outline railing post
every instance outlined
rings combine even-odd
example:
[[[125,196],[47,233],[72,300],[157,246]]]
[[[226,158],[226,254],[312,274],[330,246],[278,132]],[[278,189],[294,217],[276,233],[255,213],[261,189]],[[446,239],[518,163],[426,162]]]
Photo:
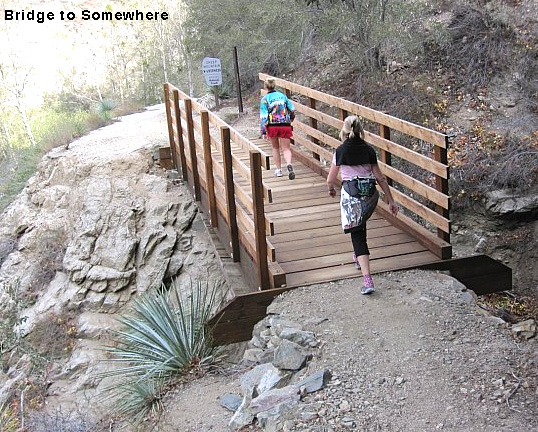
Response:
[[[186,160],[184,143],[183,136],[183,131],[181,119],[181,112],[179,104],[179,92],[176,88],[173,92],[174,100],[174,108],[176,115],[176,129],[178,137],[179,156],[180,160],[182,173],[182,177],[184,181],[188,181],[188,168]]]
[[[250,150],[251,181],[253,204],[253,211],[255,231],[256,255],[256,262],[258,269],[258,277],[259,289],[264,290],[270,288],[269,273],[267,258],[267,244],[265,224],[264,199],[261,166],[261,153]]]
[[[206,176],[207,193],[209,205],[209,218],[213,227],[218,227],[217,206],[214,185],[213,163],[211,149],[211,139],[209,127],[209,118],[207,109],[200,112],[201,120],[202,132],[202,140],[204,152],[204,160]]]
[[[316,100],[310,97],[308,98],[309,104],[309,108],[316,110]],[[317,126],[318,124],[316,119],[311,117],[310,116],[309,123],[312,128],[317,130]],[[320,155],[314,152],[313,151],[313,156],[315,160],[320,160]],[[312,142],[317,145],[319,145],[319,141],[317,138],[311,137]]]
[[[383,149],[380,149],[380,160],[387,165],[390,166],[392,165],[392,157],[391,153]],[[390,129],[387,125],[380,124],[379,127],[379,136],[385,139],[390,140]],[[388,178],[387,181],[390,186],[394,185],[392,179]]]
[[[220,128],[221,134],[221,139],[223,163],[227,210],[227,215],[230,232],[230,244],[232,251],[231,257],[234,262],[240,262],[240,257],[238,228],[236,214],[235,191],[233,175],[233,170],[230,137],[230,131],[228,127],[223,126]]]
[[[437,175],[435,176],[436,184],[436,189],[440,192],[446,195],[449,195],[449,190],[448,181],[449,177],[448,156],[448,136],[445,136],[445,147],[434,146],[434,160],[441,163],[445,165],[447,170],[447,177],[446,179]],[[437,204],[435,209],[437,213],[441,215],[447,219],[449,219],[449,210]],[[437,231],[438,237],[449,243],[450,243],[450,232],[446,232],[438,228]],[[450,225],[449,228],[450,231]]]
[[[346,110],[339,108],[338,111],[339,115],[339,119],[343,122],[348,115],[348,112]]]
[[[175,140],[172,114],[170,96],[170,84],[165,82],[164,87],[164,94],[166,113],[168,129],[169,141],[171,152],[173,162],[176,169],[179,168],[176,152],[175,144]],[[173,116],[177,116],[177,112],[175,111]]]
[[[192,167],[194,193],[195,201],[201,201],[201,196],[199,174],[197,164],[196,144],[195,140],[193,119],[192,112],[192,103],[190,99],[187,99],[183,102],[185,103],[185,107],[187,119],[187,125],[188,139],[189,149]]]

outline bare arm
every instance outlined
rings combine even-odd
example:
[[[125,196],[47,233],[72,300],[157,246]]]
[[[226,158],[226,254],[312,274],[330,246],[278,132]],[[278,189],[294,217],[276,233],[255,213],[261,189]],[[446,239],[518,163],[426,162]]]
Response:
[[[372,164],[372,171],[377,181],[384,193],[390,209],[391,213],[395,216],[397,215],[399,209],[394,200],[387,181],[385,176],[382,173],[378,165],[379,164]]]
[[[337,177],[339,172],[340,167],[334,164],[332,164],[328,174],[327,181],[328,191],[330,196],[333,197],[336,195],[335,185],[337,181]]]

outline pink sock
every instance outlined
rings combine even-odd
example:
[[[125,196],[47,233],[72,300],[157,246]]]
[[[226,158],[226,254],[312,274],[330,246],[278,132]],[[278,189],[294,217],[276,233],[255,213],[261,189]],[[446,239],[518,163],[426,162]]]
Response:
[[[373,287],[374,285],[371,275],[368,274],[363,276],[364,282],[364,286],[369,287]]]

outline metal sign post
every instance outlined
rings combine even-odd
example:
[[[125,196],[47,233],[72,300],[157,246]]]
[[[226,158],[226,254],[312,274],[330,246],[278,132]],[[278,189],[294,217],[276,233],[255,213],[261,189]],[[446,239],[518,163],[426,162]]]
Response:
[[[237,89],[238,95],[238,105],[239,113],[243,113],[243,104],[241,90],[241,84],[240,77],[238,60],[237,47],[234,47],[233,50],[234,68],[235,72]]]

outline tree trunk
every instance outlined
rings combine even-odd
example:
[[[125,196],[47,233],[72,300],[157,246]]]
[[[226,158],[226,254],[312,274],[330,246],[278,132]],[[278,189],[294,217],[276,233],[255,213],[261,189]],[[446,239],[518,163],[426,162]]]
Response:
[[[192,60],[189,55],[187,59],[187,73],[188,79],[189,95],[190,97],[194,97],[194,88],[193,75]]]
[[[37,141],[36,141],[34,136],[27,116],[26,111],[22,105],[21,101],[17,99],[16,107],[24,126],[25,132],[31,144],[35,147],[37,146]]]
[[[2,140],[0,142],[0,161],[5,160],[9,158],[12,152],[10,141],[10,132],[8,127],[6,123],[2,120],[1,125],[2,126],[1,131]]]
[[[161,36],[161,59],[163,72],[164,82],[168,82],[168,77],[167,68],[165,51],[165,47],[164,40],[162,40],[163,37]]]

